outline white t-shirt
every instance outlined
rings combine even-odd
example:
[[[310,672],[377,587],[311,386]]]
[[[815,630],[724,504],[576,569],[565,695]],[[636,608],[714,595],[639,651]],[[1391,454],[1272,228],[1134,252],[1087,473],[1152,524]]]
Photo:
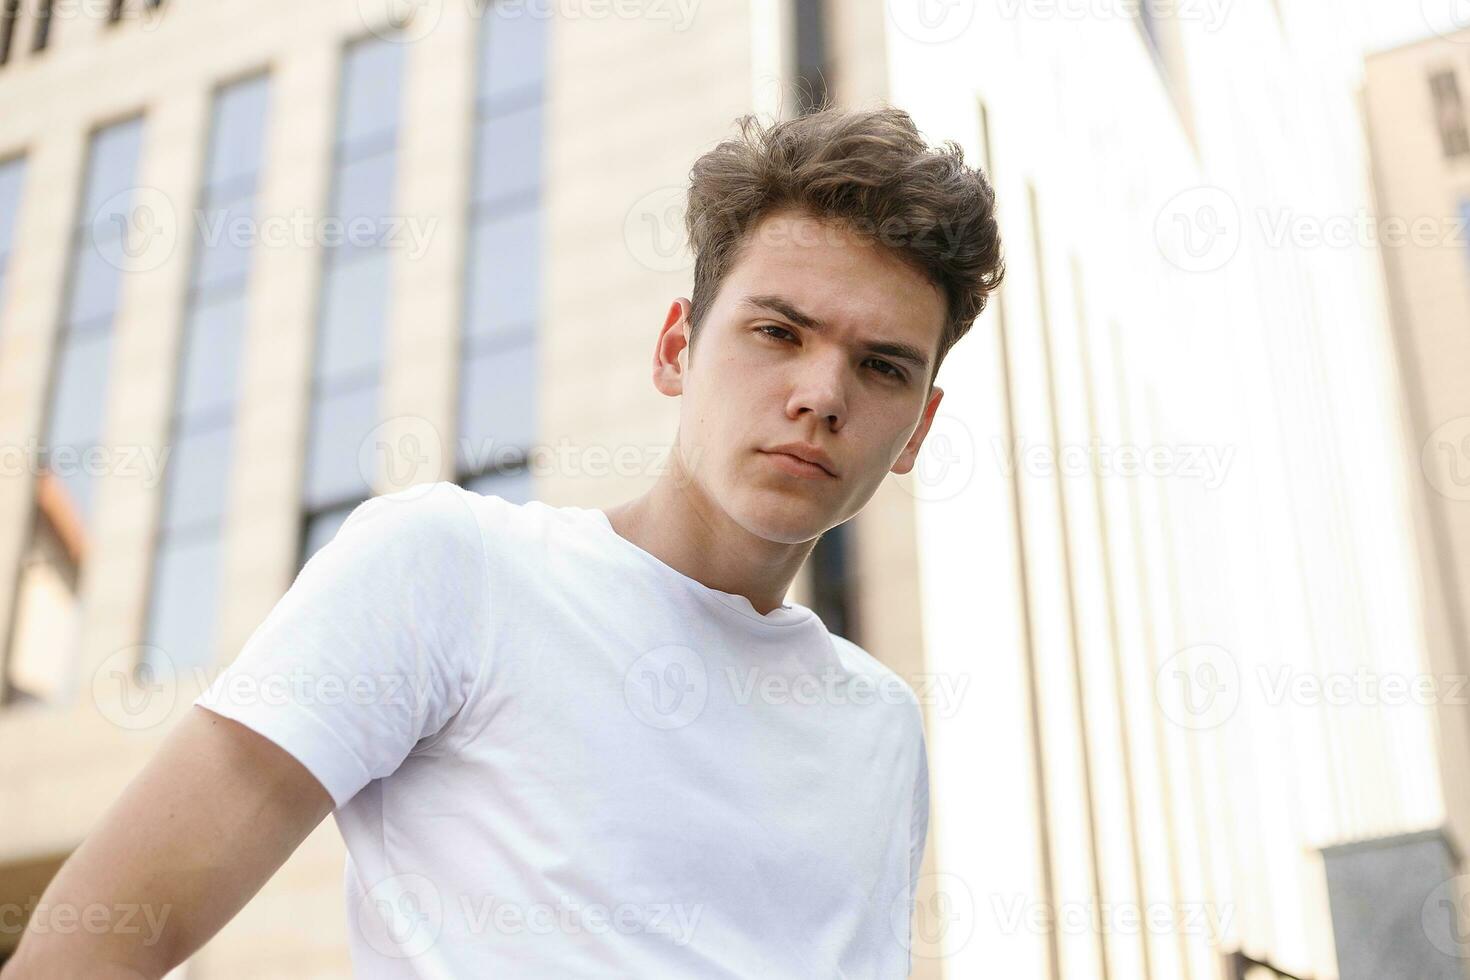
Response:
[[[293,754],[328,790],[348,850],[345,884],[354,975],[365,978],[894,978],[908,975],[912,894],[927,835],[929,804],[926,750],[917,698],[904,680],[796,603],[760,615],[746,598],[705,587],[619,535],[600,509],[513,503],[440,481],[371,499],[355,508],[332,540],[312,557],[236,658],[195,702],[244,724]]]

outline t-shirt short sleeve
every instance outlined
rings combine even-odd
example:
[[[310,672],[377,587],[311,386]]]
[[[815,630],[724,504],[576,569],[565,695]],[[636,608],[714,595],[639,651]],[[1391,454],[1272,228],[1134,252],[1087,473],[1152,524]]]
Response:
[[[910,927],[912,927],[912,916],[913,904],[917,899],[917,885],[927,840],[930,811],[929,781],[926,744],[921,721],[917,740],[919,757],[914,792],[911,825],[910,884]],[[913,955],[911,933],[909,951],[909,968],[912,972]]]
[[[926,748],[922,734],[919,738],[919,764],[916,776],[911,829],[911,864],[910,875],[911,895],[915,889],[926,845],[930,810],[929,785]]]
[[[443,480],[372,498],[354,508],[331,540],[314,554],[227,668],[193,702],[248,726],[289,752],[316,777],[339,809],[370,781],[393,773],[420,741],[436,735],[465,706],[488,659],[488,581],[485,550],[473,494]]]

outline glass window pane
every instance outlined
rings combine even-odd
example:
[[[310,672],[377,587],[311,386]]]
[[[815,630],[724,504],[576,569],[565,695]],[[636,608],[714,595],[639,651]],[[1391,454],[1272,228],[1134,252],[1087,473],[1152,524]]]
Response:
[[[216,97],[214,126],[212,131],[206,182],[211,185],[217,185],[258,171],[264,143],[268,85],[267,76],[257,76],[222,89]]]
[[[234,430],[234,425],[223,425],[196,431],[182,431],[175,435],[167,462],[167,487],[162,527],[166,533],[182,528],[195,528],[221,522],[224,511],[228,485]]]
[[[345,218],[360,215],[380,218],[387,212],[392,198],[395,155],[394,151],[388,150],[344,163],[337,169],[333,194],[331,213]]]
[[[334,379],[349,376],[380,365],[384,358],[389,266],[388,253],[377,249],[350,263],[330,263],[324,273],[324,277],[319,348],[316,356],[315,373],[317,378]]]
[[[0,332],[4,327],[5,321],[3,316],[6,297],[6,273],[9,252],[12,250],[20,203],[20,195],[24,170],[24,158],[16,158],[0,164]]]
[[[537,103],[523,109],[482,119],[477,124],[475,155],[474,200],[480,202],[533,193],[539,189],[541,180],[542,113],[541,104]]]
[[[305,502],[307,510],[314,510],[340,499],[351,497],[367,497],[371,490],[359,467],[359,452],[362,442],[378,423],[379,384],[374,383],[335,393],[318,395],[312,415],[308,446]]]
[[[218,529],[207,533],[165,537],[157,552],[149,614],[148,643],[161,649],[169,657],[175,670],[187,671],[195,667],[207,667],[213,660],[213,630],[215,623],[222,548]]]
[[[111,343],[110,333],[105,330],[65,335],[59,357],[51,399],[47,442],[52,447],[64,445],[86,446],[96,442],[100,433]]]
[[[404,44],[382,39],[373,39],[352,44],[344,54],[342,79],[341,116],[338,129],[339,142],[350,144],[368,136],[396,129]]]
[[[318,514],[308,521],[306,529],[302,565],[335,535],[352,511],[362,501],[355,501],[344,506]]]
[[[135,194],[125,190],[109,197],[83,215],[79,230],[89,241],[114,249],[121,249],[124,244],[136,251],[151,239],[145,238],[139,241],[138,234],[147,234],[150,226],[141,223],[153,219],[153,212],[147,207],[133,208]],[[131,240],[126,237],[130,234],[134,236]]]
[[[62,349],[49,413],[48,450],[48,465],[60,480],[84,519],[90,516],[97,461],[88,459],[87,451],[99,442],[105,400],[111,337],[107,330],[68,336]]]
[[[221,283],[242,282],[248,273],[254,237],[254,197],[245,197],[232,202],[202,207],[195,215],[196,251],[194,258],[193,282],[194,288],[204,288]]]
[[[530,4],[505,7],[492,2],[481,14],[480,40],[479,91],[481,99],[498,98],[544,82],[550,22],[549,9],[534,10],[538,5]]]
[[[459,437],[456,448],[458,469],[476,469],[488,462],[501,462],[501,446],[529,446],[535,435],[536,349],[535,344],[516,344],[511,346],[471,355],[463,362],[459,406]]]
[[[0,264],[3,264],[3,258],[13,247],[14,235],[20,202],[20,195],[24,171],[24,158],[17,158],[0,163]]]
[[[341,226],[332,229],[333,243],[331,247],[340,253],[355,254],[379,245],[387,238],[391,227],[395,154],[390,150],[344,164],[336,172],[330,215],[341,220]]]
[[[110,221],[110,215],[97,216],[99,208],[121,192],[132,187],[141,145],[143,122],[140,116],[96,131],[92,141],[86,180],[86,191],[77,223],[88,224],[97,220]],[[110,214],[118,213],[118,209],[109,208]]]
[[[466,328],[470,336],[482,336],[534,326],[539,318],[540,209],[530,209],[476,223],[471,229]]]
[[[181,416],[196,418],[203,416],[215,417],[233,408],[236,396],[238,363],[242,350],[246,301],[245,294],[232,291],[214,299],[202,298],[191,305],[186,333],[183,369],[176,410]]]
[[[522,504],[534,499],[534,483],[530,470],[526,468],[519,468],[504,472],[491,472],[460,483],[464,488],[481,495],[495,495],[515,504]]]
[[[88,235],[84,234],[75,243],[73,259],[74,267],[66,319],[69,324],[86,323],[110,317],[116,309],[121,279],[121,263],[113,250],[119,240],[114,240],[100,247]]]

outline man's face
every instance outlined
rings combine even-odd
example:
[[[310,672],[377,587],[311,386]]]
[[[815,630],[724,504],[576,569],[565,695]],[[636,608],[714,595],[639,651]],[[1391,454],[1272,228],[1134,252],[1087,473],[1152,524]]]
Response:
[[[669,356],[655,368],[656,383],[665,394],[681,394],[678,452],[696,490],[749,531],[769,540],[792,544],[809,540],[859,512],[889,472],[909,472],[943,393],[927,385],[948,308],[941,291],[872,236],[856,235],[841,224],[785,210],[767,216],[753,231],[741,256],[724,281],[700,330],[693,360],[678,340],[688,332],[688,301],[677,301],[660,336],[660,354]],[[810,444],[825,452],[833,475],[818,473],[770,450],[787,443]],[[904,358],[903,350],[917,354],[919,361]]]

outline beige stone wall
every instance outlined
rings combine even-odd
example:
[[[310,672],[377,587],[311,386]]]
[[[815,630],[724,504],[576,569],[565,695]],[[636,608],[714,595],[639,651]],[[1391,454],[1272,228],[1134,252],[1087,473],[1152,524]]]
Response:
[[[1404,465],[1415,506],[1421,570],[1427,669],[1438,675],[1470,675],[1470,444],[1470,258],[1470,229],[1460,217],[1462,202],[1470,202],[1470,154],[1447,159],[1442,147],[1429,80],[1438,71],[1454,71],[1466,106],[1470,110],[1470,64],[1465,59],[1470,30],[1377,53],[1368,59],[1362,100],[1373,153],[1379,219],[1411,230],[1398,243],[1382,248],[1397,345],[1397,363],[1391,366],[1403,387],[1403,422],[1408,453]],[[1461,703],[1440,706],[1439,729],[1448,818],[1462,852],[1470,842],[1470,782],[1462,777],[1470,766],[1470,716]],[[1416,223],[1429,233],[1423,237],[1411,231]]]
[[[781,69],[784,3],[720,0],[698,4],[689,22],[590,15],[559,20],[553,35],[545,120],[545,217],[539,408],[541,433],[583,447],[644,446],[651,460],[672,435],[677,406],[646,385],[609,380],[642,377],[669,300],[688,293],[693,272],[637,236],[639,213],[680,185],[694,156],[728,133],[730,121],[783,81],[760,70]],[[213,87],[261,70],[272,75],[265,154],[256,200],[261,214],[323,213],[343,43],[368,33],[383,4],[275,0],[168,3],[161,19],[107,25],[78,18],[57,22],[50,50],[0,69],[0,159],[24,150],[29,169],[0,334],[0,442],[20,444],[41,430],[76,199],[92,128],[136,112],[147,113],[138,182],[161,193],[185,223],[199,182]],[[93,549],[82,583],[84,655],[73,671],[74,702],[67,706],[24,706],[0,713],[0,902],[29,887],[80,841],[198,692],[196,676],[155,697],[144,720],[123,713],[116,691],[93,695],[93,679],[129,662],[144,627],[159,489],[111,474],[99,486]],[[421,478],[450,477],[472,96],[475,15],[465,1],[425,6],[439,22],[408,48],[395,212],[439,219],[423,257],[394,257],[384,415],[429,425],[444,443],[439,469]],[[227,526],[213,663],[227,663],[289,584],[295,573],[310,372],[320,270],[317,254],[301,243],[254,250]],[[344,850],[334,822],[326,820],[241,914],[190,962],[190,977],[348,976],[341,877]],[[177,246],[158,268],[123,276],[103,442],[161,448],[167,441],[192,228],[182,225]],[[29,537],[34,480],[4,479],[0,495],[0,636],[8,632],[17,563]],[[552,503],[610,504],[640,489],[653,475],[588,476],[584,468],[550,471],[539,479],[536,495]]]

